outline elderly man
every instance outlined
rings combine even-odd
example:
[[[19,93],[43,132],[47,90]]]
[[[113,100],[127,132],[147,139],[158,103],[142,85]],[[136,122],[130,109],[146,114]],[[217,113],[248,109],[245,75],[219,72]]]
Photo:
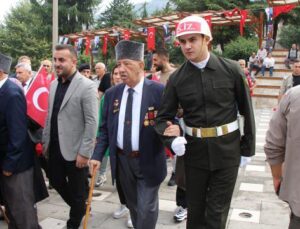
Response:
[[[52,62],[50,60],[46,59],[41,62],[41,66],[45,68],[47,70],[48,74],[51,74],[52,72]]]
[[[20,81],[23,87],[25,95],[26,95],[27,92],[29,87],[32,82],[33,79],[32,74],[32,70],[30,65],[25,63],[20,63],[15,66],[16,71],[16,76],[19,81]]]
[[[91,162],[92,165],[99,166],[105,154],[105,150],[109,147],[112,173],[113,180],[117,175],[125,195],[126,202],[129,209],[134,228],[139,229],[154,229],[158,218],[158,193],[159,187],[166,175],[166,165],[164,149],[154,129],[155,118],[159,107],[164,86],[163,85],[144,78],[144,64],[143,60],[144,48],[144,44],[136,42],[123,40],[116,45],[116,58],[120,75],[124,83],[116,86],[108,90],[105,96],[103,116],[103,121],[100,131],[100,135]]]
[[[300,142],[300,99],[299,101],[300,93],[300,85],[289,89],[281,101],[278,108],[271,119],[266,137],[266,142],[264,149],[271,168],[273,179],[274,189],[281,199],[289,204],[291,211],[290,222],[289,229],[300,229],[300,178],[299,180],[300,168],[299,164],[300,162],[299,152]]]
[[[39,229],[36,207],[35,209],[34,182],[34,172],[33,168],[34,160],[34,148],[32,143],[29,139],[27,128],[27,107],[25,97],[21,88],[16,84],[8,79],[8,75],[12,59],[0,53],[0,190],[9,220],[8,228],[15,229]]]
[[[167,84],[156,121],[156,129],[167,146],[173,149],[177,156],[184,156],[186,180],[187,205],[188,211],[187,228],[197,228],[224,229],[237,176],[241,156],[253,156],[255,149],[255,130],[254,117],[248,87],[245,81],[245,75],[236,62],[218,57],[208,51],[208,47],[212,37],[209,26],[204,19],[196,16],[189,16],[180,21],[176,33],[183,53],[187,60],[184,64],[171,75]],[[173,120],[177,112],[179,103],[183,110],[183,114],[185,137],[172,137],[165,131],[171,127],[167,122]],[[237,117],[238,112],[245,117],[244,136],[241,137]]]
[[[77,62],[77,54],[73,47],[69,45],[57,45],[54,54],[54,64],[56,73],[58,78],[51,83],[49,98],[48,114],[43,134],[43,149],[49,163],[49,179],[52,186],[61,196],[66,203],[71,207],[67,227],[69,229],[79,228],[82,219],[85,213],[87,195],[88,173],[88,161],[93,151],[95,142],[98,123],[98,94],[95,84],[77,72],[76,68]]]
[[[108,71],[106,74],[106,67],[104,63],[100,62],[95,65],[96,74],[96,78],[94,78],[95,83],[96,82],[98,89],[98,90],[100,97],[104,94],[107,89],[111,87],[111,81],[110,74]]]

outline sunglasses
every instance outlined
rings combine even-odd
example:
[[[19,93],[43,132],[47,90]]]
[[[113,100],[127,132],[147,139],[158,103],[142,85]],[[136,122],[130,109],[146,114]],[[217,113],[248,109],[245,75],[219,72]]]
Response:
[[[43,65],[43,67],[50,67],[50,65]]]

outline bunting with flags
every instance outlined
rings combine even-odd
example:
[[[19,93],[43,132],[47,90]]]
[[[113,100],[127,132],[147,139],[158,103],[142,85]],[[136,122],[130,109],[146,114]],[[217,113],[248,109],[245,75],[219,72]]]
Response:
[[[103,40],[102,53],[104,56],[107,54],[108,38],[108,34],[106,34],[103,36]]]
[[[274,6],[273,9],[273,19],[277,17],[278,16],[283,13],[287,13],[294,9],[297,6],[294,4],[289,4],[285,5],[279,6]]]

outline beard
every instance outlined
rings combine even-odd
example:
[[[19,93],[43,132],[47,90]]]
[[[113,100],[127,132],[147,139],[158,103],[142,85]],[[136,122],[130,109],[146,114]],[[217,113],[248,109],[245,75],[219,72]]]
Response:
[[[155,66],[156,71],[162,71],[163,69],[163,65],[160,64],[160,65]]]

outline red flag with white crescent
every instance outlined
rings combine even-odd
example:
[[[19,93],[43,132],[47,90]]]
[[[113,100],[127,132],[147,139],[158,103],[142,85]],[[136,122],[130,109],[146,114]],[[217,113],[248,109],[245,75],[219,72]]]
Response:
[[[124,30],[123,36],[124,34],[124,40],[130,40],[130,38],[131,34],[129,30]]]
[[[85,51],[85,55],[89,55],[91,46],[91,42],[89,37],[86,37],[86,41],[85,46],[86,44]]]
[[[148,49],[149,50],[155,50],[155,27],[148,27],[147,31],[148,31],[147,43]]]
[[[35,121],[41,126],[44,127],[47,114],[48,110],[48,100],[50,84],[55,78],[53,73],[49,75],[45,68],[41,67],[34,78],[26,94],[27,108],[27,115]]]
[[[241,18],[240,21],[240,35],[243,36],[244,29],[246,20],[248,15],[248,11],[246,10],[241,10],[240,13]]]
[[[212,30],[212,19],[211,15],[207,15],[209,16],[204,16],[204,18],[208,24],[211,30]]]
[[[107,53],[108,39],[108,34],[105,34],[103,37],[103,41],[102,54],[105,56]]]

